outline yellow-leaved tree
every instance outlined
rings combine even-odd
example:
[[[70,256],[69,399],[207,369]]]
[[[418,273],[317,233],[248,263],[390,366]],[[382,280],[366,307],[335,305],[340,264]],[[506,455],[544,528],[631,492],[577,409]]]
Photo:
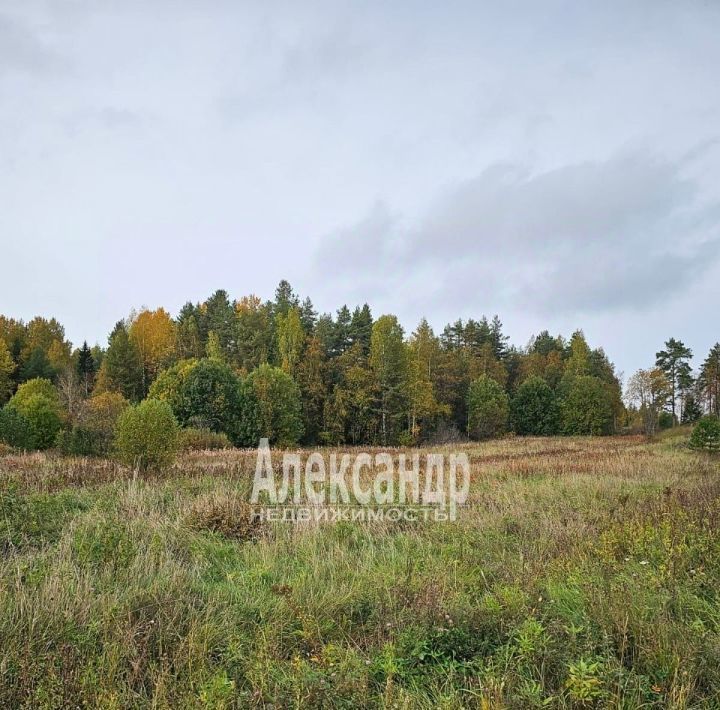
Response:
[[[133,319],[129,329],[129,338],[139,353],[142,369],[142,396],[146,395],[150,385],[161,370],[169,364],[173,356],[175,344],[175,325],[169,314],[162,308],[152,311],[146,309],[142,311]]]

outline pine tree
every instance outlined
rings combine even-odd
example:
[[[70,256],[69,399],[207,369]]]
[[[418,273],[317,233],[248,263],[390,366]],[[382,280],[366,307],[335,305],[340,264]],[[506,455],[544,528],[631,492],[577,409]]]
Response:
[[[367,303],[361,307],[357,306],[353,312],[349,327],[349,339],[350,345],[359,344],[365,356],[369,353],[373,322],[371,312]]]
[[[128,329],[123,321],[118,321],[110,336],[108,350],[104,359],[98,378],[102,383],[102,390],[118,392],[131,402],[139,401],[142,396],[142,386],[143,376],[141,359],[136,347],[129,338]]]
[[[85,340],[82,347],[78,352],[76,370],[86,397],[88,396],[92,388],[95,374],[95,362],[91,350]]]
[[[698,389],[705,401],[707,406],[707,410],[712,414],[720,417],[720,343],[716,343],[711,349],[707,357],[702,365],[698,379]]]
[[[692,385],[691,369],[688,361],[692,356],[692,351],[684,345],[681,341],[670,338],[665,344],[665,349],[656,353],[656,366],[663,370],[668,378],[671,388],[670,406],[674,424],[679,421],[682,410],[682,402],[684,395]]]

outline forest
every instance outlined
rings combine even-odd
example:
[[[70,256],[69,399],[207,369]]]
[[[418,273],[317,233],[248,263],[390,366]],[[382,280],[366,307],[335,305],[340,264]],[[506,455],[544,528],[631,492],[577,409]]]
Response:
[[[720,343],[714,346],[696,374],[691,367],[692,350],[673,337],[650,359],[650,367],[629,377],[624,393],[617,372],[602,347],[591,347],[580,329],[565,337],[542,330],[522,348],[509,343],[498,316],[455,321],[436,334],[424,318],[408,335],[394,315],[373,316],[368,305],[338,308],[335,315],[317,313],[309,298],[300,299],[287,281],[280,281],[272,301],[249,296],[234,300],[222,289],[200,304],[186,303],[174,319],[164,308],[134,312],[113,327],[105,347],[85,343],[73,349],[58,319],[37,317],[26,323],[0,314],[0,441],[19,449],[58,448],[72,454],[106,454],[112,446],[114,423],[125,409],[146,399],[163,401],[190,440],[202,445],[255,446],[262,435],[277,445],[410,445],[493,438],[512,432],[519,435],[605,435],[643,431],[652,435],[660,429],[697,420],[705,413],[717,415],[720,409]]]

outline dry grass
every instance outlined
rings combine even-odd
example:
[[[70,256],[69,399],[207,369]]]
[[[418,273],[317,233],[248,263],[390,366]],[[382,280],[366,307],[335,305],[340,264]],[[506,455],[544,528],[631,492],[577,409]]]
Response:
[[[159,475],[141,475],[109,461],[4,454],[0,462],[0,706],[54,709],[58,707],[276,707],[683,708],[720,707],[720,481],[717,461],[691,454],[677,437],[654,443],[631,437],[599,439],[511,439],[461,447],[472,457],[470,500],[455,523],[330,523],[302,526],[253,520],[247,502],[256,455],[254,451],[191,452]],[[323,454],[355,452],[350,449],[325,449]]]

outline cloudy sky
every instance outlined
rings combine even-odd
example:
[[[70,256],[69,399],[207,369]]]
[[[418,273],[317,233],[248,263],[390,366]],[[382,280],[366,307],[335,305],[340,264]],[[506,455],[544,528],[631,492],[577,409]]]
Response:
[[[142,305],[172,310],[223,287],[236,297],[252,292],[268,299],[282,277],[323,310],[368,300],[375,314],[395,312],[409,330],[424,315],[440,330],[447,320],[498,313],[518,345],[542,328],[565,333],[582,326],[592,345],[601,344],[625,374],[649,363],[667,336],[683,338],[701,358],[720,335],[720,4],[714,0],[496,1],[292,2],[221,0],[0,0],[0,312],[27,319],[37,314],[58,316],[72,341],[102,341],[116,320]]]

